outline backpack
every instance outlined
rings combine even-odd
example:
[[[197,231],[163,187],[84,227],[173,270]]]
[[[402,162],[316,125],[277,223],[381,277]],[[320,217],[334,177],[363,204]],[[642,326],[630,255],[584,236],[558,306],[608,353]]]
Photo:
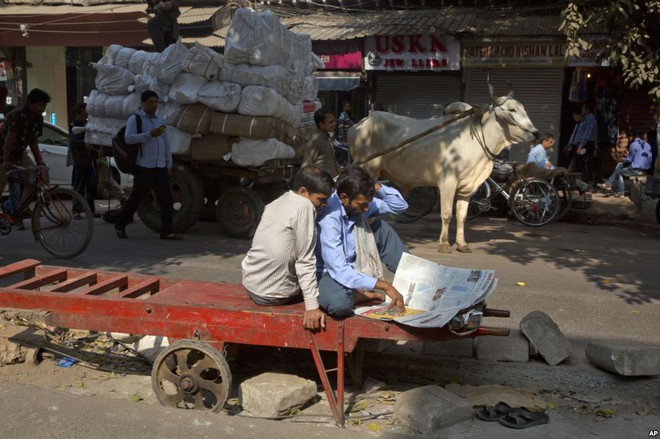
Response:
[[[135,170],[135,164],[139,150],[141,154],[142,145],[141,143],[131,144],[127,144],[125,140],[125,126],[123,126],[112,139],[112,154],[115,160],[117,166],[122,173],[134,174]],[[135,113],[137,130],[138,134],[142,132],[142,119],[139,114]]]

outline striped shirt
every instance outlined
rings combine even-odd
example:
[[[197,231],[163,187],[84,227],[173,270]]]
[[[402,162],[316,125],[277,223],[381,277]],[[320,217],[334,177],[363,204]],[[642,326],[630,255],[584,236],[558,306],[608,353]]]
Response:
[[[290,191],[267,205],[253,239],[252,245],[242,263],[242,285],[253,294],[266,298],[280,298],[293,297],[302,291],[306,310],[318,309],[318,286],[315,272],[316,264],[315,248],[317,239],[315,226],[316,212],[313,204],[307,198]]]

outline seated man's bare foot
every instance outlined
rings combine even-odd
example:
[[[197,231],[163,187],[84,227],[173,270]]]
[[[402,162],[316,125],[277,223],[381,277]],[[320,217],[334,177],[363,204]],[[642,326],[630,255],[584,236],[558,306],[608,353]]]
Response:
[[[384,293],[373,291],[358,290],[354,290],[353,297],[355,303],[359,303],[373,300],[384,301],[385,297]]]

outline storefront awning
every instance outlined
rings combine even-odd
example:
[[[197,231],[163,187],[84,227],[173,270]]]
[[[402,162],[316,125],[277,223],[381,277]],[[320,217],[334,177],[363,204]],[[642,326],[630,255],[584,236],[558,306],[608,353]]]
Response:
[[[318,87],[318,91],[348,91],[360,87],[361,79],[361,72],[315,72],[314,75],[317,79]]]

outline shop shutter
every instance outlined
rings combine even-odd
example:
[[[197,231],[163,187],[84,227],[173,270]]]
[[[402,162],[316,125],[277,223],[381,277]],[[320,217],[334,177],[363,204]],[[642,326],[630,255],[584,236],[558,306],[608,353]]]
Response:
[[[490,76],[490,83],[493,84],[496,97],[508,94],[510,84],[514,93],[514,98],[523,104],[530,118],[539,132],[549,132],[554,134],[556,139],[560,139],[560,120],[562,99],[563,69],[559,68],[534,68],[496,69],[465,69],[466,95],[465,101],[473,105],[490,103],[487,80]],[[509,158],[515,161],[525,163],[529,150],[529,145],[513,145]],[[556,161],[556,155],[558,151],[558,144],[555,144],[554,159],[551,155],[551,160]]]
[[[441,116],[446,105],[453,102],[461,100],[461,76],[455,73],[437,73],[425,75],[410,73],[383,73],[375,76],[375,99],[384,105],[387,110],[393,113],[414,118],[427,118]]]

